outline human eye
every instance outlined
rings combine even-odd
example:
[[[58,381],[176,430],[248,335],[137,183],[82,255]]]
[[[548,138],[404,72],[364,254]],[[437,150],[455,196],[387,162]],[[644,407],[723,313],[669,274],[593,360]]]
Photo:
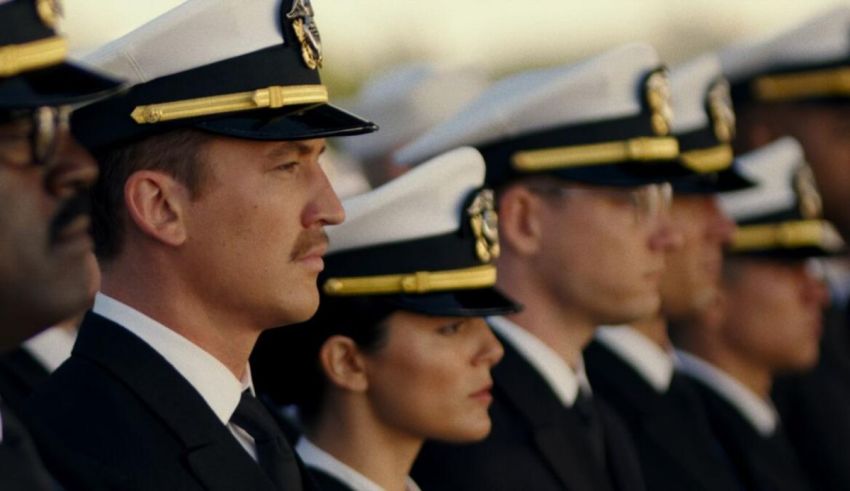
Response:
[[[274,168],[278,171],[289,172],[293,172],[297,170],[300,166],[300,162],[296,160],[288,161],[281,163]]]
[[[465,321],[455,321],[449,323],[443,324],[438,328],[437,332],[442,335],[446,336],[450,336],[458,333],[461,329]]]

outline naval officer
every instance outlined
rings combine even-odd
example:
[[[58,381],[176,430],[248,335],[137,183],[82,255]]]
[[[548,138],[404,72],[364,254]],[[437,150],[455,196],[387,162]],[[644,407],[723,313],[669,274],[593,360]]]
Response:
[[[693,177],[672,182],[674,196],[671,209],[671,220],[682,241],[666,255],[666,268],[661,283],[661,308],[649,317],[625,326],[604,326],[597,331],[596,338],[585,352],[588,373],[596,394],[610,403],[624,420],[634,436],[648,489],[657,490],[723,490],[736,489],[739,485],[726,456],[722,454],[694,391],[688,382],[675,372],[674,356],[667,331],[669,324],[687,322],[717,295],[723,247],[730,240],[734,225],[719,207],[716,196],[719,191],[747,188],[752,184],[735,169],[731,144],[734,133],[734,115],[729,98],[728,85],[721,75],[719,61],[710,54],[671,69],[671,99],[674,112],[673,131],[680,143],[681,163],[696,173]]]
[[[85,191],[97,177],[97,168],[92,158],[71,136],[68,121],[70,104],[81,102],[115,86],[114,82],[66,62],[67,40],[55,33],[60,13],[55,2],[28,0],[1,0],[0,5],[0,197],[3,203],[0,216],[0,353],[15,350],[24,339],[84,308],[90,299],[88,287],[91,277],[85,261],[93,246],[87,232],[89,222]],[[52,489],[53,484],[19,418],[23,413],[12,414],[5,391],[0,397],[0,488],[11,491]]]
[[[568,490],[644,489],[640,469],[630,437],[619,418],[593,394],[585,374],[581,352],[599,324],[628,322],[655,312],[660,302],[658,290],[666,250],[675,244],[665,216],[671,195],[666,179],[690,173],[678,164],[678,144],[671,135],[667,79],[654,48],[644,44],[625,45],[579,63],[519,74],[497,83],[452,120],[438,126],[398,153],[399,160],[414,163],[433,153],[461,144],[475,145],[485,157],[488,183],[496,188],[502,254],[497,261],[499,287],[526,307],[521,313],[488,319],[505,346],[504,360],[494,368],[493,431],[484,441],[470,445],[426,444],[415,465],[412,476],[427,489]]]
[[[271,414],[254,396],[247,359],[261,331],[308,319],[318,306],[317,280],[327,242],[322,228],[343,221],[342,209],[318,163],[327,136],[370,132],[375,126],[329,104],[327,90],[317,74],[324,55],[313,9],[308,0],[189,0],[89,56],[87,62],[132,81],[128,90],[82,109],[74,121],[77,135],[96,153],[102,172],[93,196],[96,249],[102,268],[102,288],[82,325],[71,358],[32,396],[30,410],[34,432],[46,461],[70,489],[218,489],[296,490],[313,488]]]

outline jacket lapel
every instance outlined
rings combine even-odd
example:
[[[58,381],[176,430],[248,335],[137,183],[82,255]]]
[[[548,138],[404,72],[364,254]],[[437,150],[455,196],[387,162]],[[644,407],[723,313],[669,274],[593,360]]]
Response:
[[[209,490],[255,489],[260,490],[274,490],[272,483],[212,411],[197,391],[160,355],[143,341],[119,325],[91,312],[84,319],[74,350],[75,355],[87,358],[100,365],[124,383],[162,421],[185,448],[185,459],[194,476]]]
[[[717,477],[705,468],[706,459],[714,459],[705,448],[689,440],[687,435],[698,435],[694,428],[686,426],[700,423],[684,421],[677,407],[670,407],[671,401],[660,394],[630,366],[603,344],[594,341],[585,351],[588,372],[594,387],[602,396],[618,407],[629,409],[623,415],[624,419],[631,420],[639,433],[639,437],[651,442],[658,453],[666,455],[669,462],[675,462],[683,472],[689,474],[695,483],[709,483],[707,489],[721,489],[726,486],[711,484]]]
[[[506,403],[514,407],[526,420],[531,429],[535,445],[545,461],[564,486],[571,491],[603,491],[609,489],[608,480],[599,467],[592,459],[592,453],[583,431],[575,417],[570,417],[569,410],[564,407],[542,378],[503,338],[505,354],[502,360],[493,370],[495,395]]]

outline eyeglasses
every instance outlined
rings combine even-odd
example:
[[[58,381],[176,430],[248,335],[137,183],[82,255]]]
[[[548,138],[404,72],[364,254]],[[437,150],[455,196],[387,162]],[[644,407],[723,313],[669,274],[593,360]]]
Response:
[[[655,221],[669,211],[672,203],[673,192],[672,187],[669,183],[660,183],[635,187],[621,188],[594,186],[572,185],[530,186],[529,189],[535,193],[558,197],[567,197],[580,195],[602,197],[616,203],[622,203],[630,205],[634,209],[636,223],[649,223]]]
[[[70,126],[71,107],[67,106],[44,106],[33,109],[14,113],[9,117],[8,131],[0,128],[0,162],[10,166],[25,167],[31,165],[49,170],[56,164],[59,144],[63,134]]]

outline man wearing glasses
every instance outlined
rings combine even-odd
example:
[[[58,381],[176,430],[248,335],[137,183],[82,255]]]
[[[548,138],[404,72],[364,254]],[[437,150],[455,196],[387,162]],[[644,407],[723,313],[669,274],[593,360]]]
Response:
[[[88,234],[89,220],[84,192],[95,180],[98,173],[93,159],[70,135],[68,121],[70,112],[68,104],[83,101],[113,87],[115,83],[64,62],[67,49],[66,41],[54,33],[58,13],[50,2],[34,2],[30,0],[0,0],[0,196],[2,203],[0,214],[0,351],[8,351],[33,334],[85,308],[89,301],[90,270],[85,261],[93,246]],[[52,489],[49,476],[45,472],[22,425],[0,402],[2,429],[0,436],[0,488],[7,490],[29,490]]]
[[[482,442],[472,445],[426,444],[412,475],[426,489],[638,490],[645,489],[632,443],[620,420],[593,395],[584,372],[582,350],[600,324],[633,320],[654,313],[660,305],[659,290],[665,252],[677,243],[666,222],[671,193],[667,179],[686,173],[676,162],[679,147],[670,134],[666,78],[653,48],[635,43],[574,65],[517,75],[496,84],[455,119],[436,128],[398,153],[402,162],[415,162],[452,146],[473,145],[480,149],[487,163],[487,181],[497,189],[501,254],[498,261],[499,287],[526,307],[518,314],[488,319],[505,346],[505,357],[493,370],[492,434]]]
[[[718,293],[724,245],[730,240],[735,224],[720,210],[716,197],[718,192],[747,188],[751,183],[735,169],[730,141],[734,134],[734,115],[729,99],[728,83],[720,76],[720,62],[713,56],[705,56],[671,70],[671,99],[675,118],[672,129],[679,142],[682,164],[694,172],[694,177],[673,181],[674,197],[669,215],[681,241],[680,247],[667,253],[665,271],[661,281],[661,308],[648,317],[624,326],[602,326],[584,353],[589,377],[596,394],[612,406],[625,421],[634,438],[648,490],[724,490],[740,488],[740,481],[721,452],[694,389],[675,369],[675,359],[668,334],[668,324],[686,324],[714,301]]]

